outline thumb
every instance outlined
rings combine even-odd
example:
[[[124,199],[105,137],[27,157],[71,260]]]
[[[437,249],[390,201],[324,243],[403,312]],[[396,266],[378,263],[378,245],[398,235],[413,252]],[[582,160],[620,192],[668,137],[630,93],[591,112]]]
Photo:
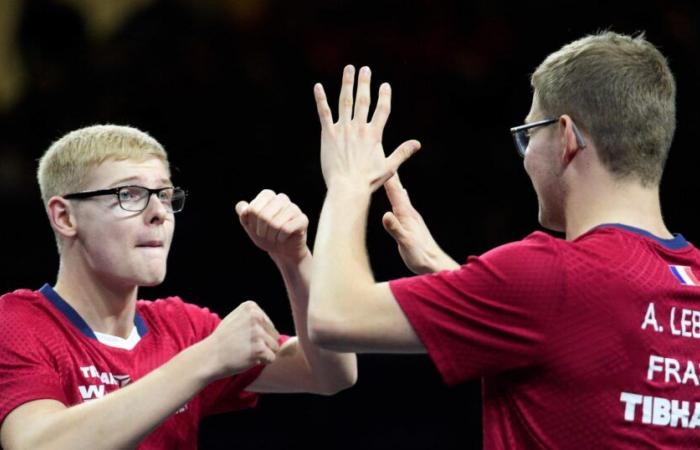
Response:
[[[403,227],[400,222],[392,212],[386,212],[382,218],[382,223],[386,231],[398,242],[404,237],[405,231]]]
[[[390,170],[394,173],[398,170],[399,166],[409,158],[416,152],[421,148],[420,142],[416,140],[410,140],[403,143],[396,148],[387,158],[389,165]]]

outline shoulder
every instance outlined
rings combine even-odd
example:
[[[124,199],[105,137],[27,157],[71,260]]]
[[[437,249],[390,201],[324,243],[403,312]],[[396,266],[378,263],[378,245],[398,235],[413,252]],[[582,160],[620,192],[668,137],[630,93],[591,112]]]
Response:
[[[532,233],[523,239],[505,244],[494,248],[490,250],[478,257],[469,257],[468,262],[482,259],[491,261],[498,260],[503,260],[503,262],[521,262],[525,257],[530,263],[537,262],[543,262],[557,258],[566,245],[566,241],[555,237],[543,232],[538,231]]]
[[[26,289],[22,289],[0,296],[0,357],[6,358],[8,354],[18,351],[22,353],[46,351],[50,353],[49,347],[56,344],[63,336],[63,332],[60,319],[50,304],[40,293]]]
[[[39,292],[26,289],[19,289],[12,292],[0,296],[0,326],[4,328],[10,326],[17,327],[18,322],[24,323],[26,321],[30,321],[34,323],[38,320],[40,320],[46,316],[46,310],[48,303]]]

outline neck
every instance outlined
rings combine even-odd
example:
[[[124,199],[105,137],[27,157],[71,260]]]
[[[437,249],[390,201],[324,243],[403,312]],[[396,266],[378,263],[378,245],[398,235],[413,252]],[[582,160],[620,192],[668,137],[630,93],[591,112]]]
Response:
[[[646,187],[637,182],[613,180],[609,177],[603,177],[593,182],[588,181],[570,189],[565,210],[566,222],[566,240],[573,240],[596,226],[606,223],[619,223],[643,229],[661,238],[669,238],[673,237],[665,225],[662,217],[658,186]]]
[[[70,306],[74,308],[90,327],[94,331],[124,338],[128,337],[133,328],[138,286],[132,286],[126,287],[108,283],[98,277],[83,264],[75,264],[67,257],[62,256],[56,284],[54,289]]]

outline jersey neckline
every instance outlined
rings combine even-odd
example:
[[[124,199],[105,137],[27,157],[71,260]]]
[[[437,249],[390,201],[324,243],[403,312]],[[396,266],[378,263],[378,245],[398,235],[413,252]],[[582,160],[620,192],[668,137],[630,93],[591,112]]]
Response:
[[[674,238],[666,239],[657,236],[646,230],[628,225],[617,223],[608,223],[596,226],[594,229],[605,228],[614,228],[619,229],[649,238],[653,240],[662,246],[670,250],[679,250],[688,246],[689,244],[683,236],[679,233],[673,233]]]
[[[90,327],[74,308],[69,304],[54,290],[52,286],[46,283],[38,291],[75,326],[84,336],[97,341],[105,345],[112,347],[130,350],[145,336],[148,330],[144,320],[138,312],[135,312],[134,321],[134,328],[129,338],[125,339],[115,336],[94,332]]]

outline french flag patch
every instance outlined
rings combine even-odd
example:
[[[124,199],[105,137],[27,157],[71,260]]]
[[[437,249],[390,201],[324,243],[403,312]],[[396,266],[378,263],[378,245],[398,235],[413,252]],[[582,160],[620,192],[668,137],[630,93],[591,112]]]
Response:
[[[680,283],[684,285],[695,286],[700,286],[700,283],[693,273],[690,267],[686,266],[674,265],[669,265],[670,270],[674,276]]]

